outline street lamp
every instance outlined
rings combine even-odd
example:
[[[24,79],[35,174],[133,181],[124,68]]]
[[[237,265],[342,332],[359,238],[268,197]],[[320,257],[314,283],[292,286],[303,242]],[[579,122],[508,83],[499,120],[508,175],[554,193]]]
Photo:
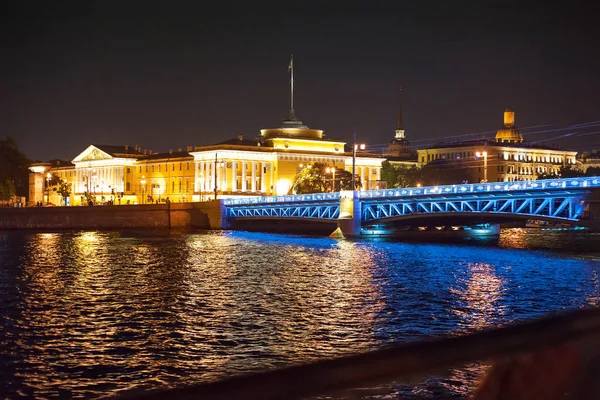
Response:
[[[49,205],[49,198],[50,186],[51,174],[49,171],[46,176],[46,183],[47,201],[47,205]]]
[[[146,183],[145,176],[142,176],[142,180],[140,182],[142,186],[141,188],[142,190],[142,204],[145,204],[145,187]]]
[[[476,152],[476,156],[479,158],[481,156],[483,156],[484,160],[484,176],[483,183],[487,183],[487,151],[482,151],[484,152]]]
[[[335,184],[335,172],[336,168],[334,167],[327,167],[326,170],[327,173],[331,173],[332,175],[332,192],[334,192],[336,191]]]
[[[356,151],[359,147],[362,150],[366,149],[364,144],[357,145],[356,142],[356,133],[354,133],[353,136],[352,158],[352,191],[355,191],[355,182],[356,178],[355,169],[355,165]]]

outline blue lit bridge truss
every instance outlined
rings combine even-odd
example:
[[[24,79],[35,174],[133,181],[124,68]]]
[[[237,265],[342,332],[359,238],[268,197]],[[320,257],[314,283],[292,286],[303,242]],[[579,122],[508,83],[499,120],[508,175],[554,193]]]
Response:
[[[321,193],[317,194],[263,197],[240,199],[226,199],[228,217],[238,219],[242,218],[247,219],[304,219],[318,221],[330,221],[338,219],[340,211],[340,198],[339,193]]]
[[[452,185],[445,186],[363,191],[358,193],[361,204],[361,219],[366,223],[425,217],[475,214],[492,217],[496,216],[558,220],[578,221],[583,215],[592,189],[600,190],[600,177],[590,177],[519,182]],[[293,219],[332,220],[339,218],[340,210],[340,193],[320,193],[316,194],[225,199],[227,214],[229,218],[258,219],[289,218]]]
[[[398,199],[394,201],[378,202],[365,202],[362,206],[362,221],[382,221],[392,219],[400,219],[421,214],[429,215],[436,214],[468,213],[507,214],[518,215],[524,218],[533,217],[543,217],[547,219],[557,219],[578,220],[583,213],[586,204],[582,196],[567,192],[547,194],[542,193],[513,195],[501,194],[490,194],[466,196],[458,195],[450,197],[443,196],[435,197],[427,197],[416,199]]]

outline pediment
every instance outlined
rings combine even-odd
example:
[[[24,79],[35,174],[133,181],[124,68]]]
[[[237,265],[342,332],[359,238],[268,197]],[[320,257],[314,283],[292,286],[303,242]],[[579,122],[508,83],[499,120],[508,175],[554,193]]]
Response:
[[[101,160],[114,159],[111,155],[103,151],[92,145],[91,145],[76,157],[73,161],[73,163],[80,162],[85,162],[92,161]]]

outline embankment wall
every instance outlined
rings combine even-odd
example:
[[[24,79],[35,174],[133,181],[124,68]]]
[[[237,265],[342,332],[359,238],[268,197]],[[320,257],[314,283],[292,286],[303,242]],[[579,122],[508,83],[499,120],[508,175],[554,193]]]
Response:
[[[0,208],[0,229],[133,229],[156,228],[183,228],[222,229],[224,219],[221,213],[223,209],[222,202],[218,200],[204,203],[178,203],[164,204],[130,205],[61,207]]]

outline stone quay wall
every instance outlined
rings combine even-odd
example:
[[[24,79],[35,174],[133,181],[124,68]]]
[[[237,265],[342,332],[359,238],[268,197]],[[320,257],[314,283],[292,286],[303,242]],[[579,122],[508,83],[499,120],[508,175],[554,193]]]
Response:
[[[0,208],[0,230],[17,229],[133,229],[158,228],[184,228],[217,229],[225,228],[224,223],[225,219],[222,213],[224,209],[221,200],[201,203],[184,203],[132,205],[95,206]]]

